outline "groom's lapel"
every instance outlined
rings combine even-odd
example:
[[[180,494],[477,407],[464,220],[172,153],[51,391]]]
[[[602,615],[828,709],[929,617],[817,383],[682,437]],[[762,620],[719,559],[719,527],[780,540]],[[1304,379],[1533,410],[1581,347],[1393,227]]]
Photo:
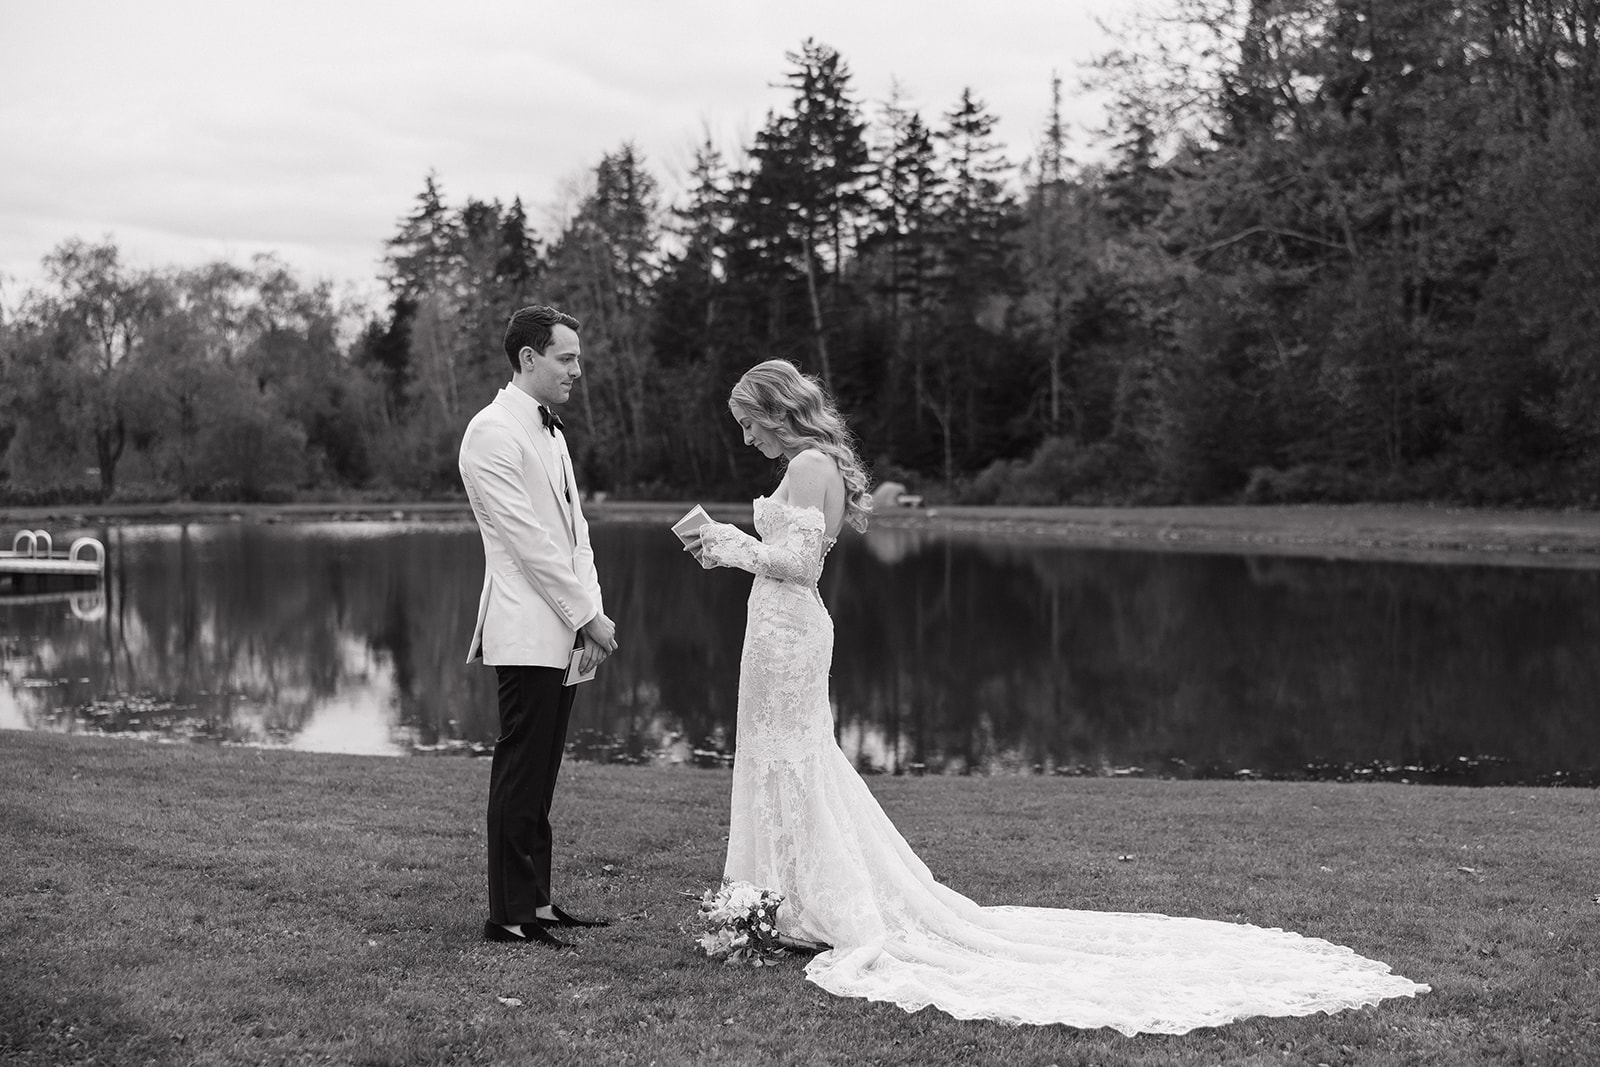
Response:
[[[574,533],[571,503],[562,488],[562,473],[557,465],[561,462],[552,440],[548,452],[540,447],[539,434],[549,434],[535,414],[537,407],[530,414],[523,410],[527,405],[515,404],[500,400],[517,421],[529,438],[532,450],[539,462],[565,517],[569,534]]]

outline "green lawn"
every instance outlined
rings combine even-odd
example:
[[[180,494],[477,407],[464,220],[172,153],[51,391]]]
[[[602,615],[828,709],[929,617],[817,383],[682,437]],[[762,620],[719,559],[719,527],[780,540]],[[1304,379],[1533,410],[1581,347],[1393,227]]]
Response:
[[[804,981],[799,960],[760,970],[726,968],[697,956],[694,900],[720,874],[730,778],[725,771],[568,765],[558,799],[558,898],[574,911],[619,916],[614,927],[576,935],[579,951],[561,954],[481,943],[484,760],[344,757],[0,731],[0,1063],[705,1064],[1592,1064],[1600,1061],[1600,795],[1591,790],[1022,778],[875,778],[871,786],[940,879],[982,902],[1175,913],[1285,927],[1348,945],[1434,987],[1433,993],[1331,1017],[1249,1021],[1174,1038],[976,1023],[829,996]]]

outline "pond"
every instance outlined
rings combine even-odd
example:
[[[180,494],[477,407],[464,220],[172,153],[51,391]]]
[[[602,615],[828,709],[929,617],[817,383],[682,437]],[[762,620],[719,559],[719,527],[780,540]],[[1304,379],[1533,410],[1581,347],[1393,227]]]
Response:
[[[886,528],[846,539],[832,552],[820,589],[837,623],[832,687],[841,746],[863,771],[1406,780],[1415,782],[1600,784],[1600,571],[1090,549],[1038,539]],[[463,663],[482,574],[481,541],[466,521],[176,524],[91,529],[109,549],[108,578],[93,590],[0,601],[0,728],[92,732],[373,754],[487,753],[496,733],[493,670]],[[662,524],[620,521],[592,526],[597,563],[622,648],[580,692],[570,737],[572,759],[726,765],[736,750],[735,706],[748,574],[699,570]]]

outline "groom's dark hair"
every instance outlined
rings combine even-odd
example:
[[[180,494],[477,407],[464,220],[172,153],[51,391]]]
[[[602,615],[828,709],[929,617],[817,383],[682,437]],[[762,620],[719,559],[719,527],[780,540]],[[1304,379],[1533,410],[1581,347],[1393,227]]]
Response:
[[[579,320],[552,307],[541,305],[533,305],[519,309],[510,317],[504,338],[504,350],[514,372],[521,371],[518,355],[522,348],[530,346],[541,355],[551,344],[554,326],[563,325],[577,332],[580,327]]]

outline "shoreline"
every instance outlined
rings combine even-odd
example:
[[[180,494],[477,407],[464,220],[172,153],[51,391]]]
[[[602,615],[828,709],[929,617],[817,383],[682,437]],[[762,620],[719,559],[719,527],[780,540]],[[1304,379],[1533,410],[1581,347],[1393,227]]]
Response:
[[[1600,512],[1537,510],[1512,511],[1418,505],[1353,504],[1130,507],[986,507],[961,505],[887,509],[873,514],[873,529],[980,536],[1051,542],[1089,548],[1315,556],[1326,558],[1578,568],[1600,567]],[[470,508],[463,501],[252,504],[172,503],[0,508],[0,525],[20,529],[177,523],[375,521],[471,521]],[[687,502],[605,500],[587,502],[584,509],[591,521],[671,523],[691,505]],[[705,504],[714,518],[749,524],[751,505],[734,501]]]

